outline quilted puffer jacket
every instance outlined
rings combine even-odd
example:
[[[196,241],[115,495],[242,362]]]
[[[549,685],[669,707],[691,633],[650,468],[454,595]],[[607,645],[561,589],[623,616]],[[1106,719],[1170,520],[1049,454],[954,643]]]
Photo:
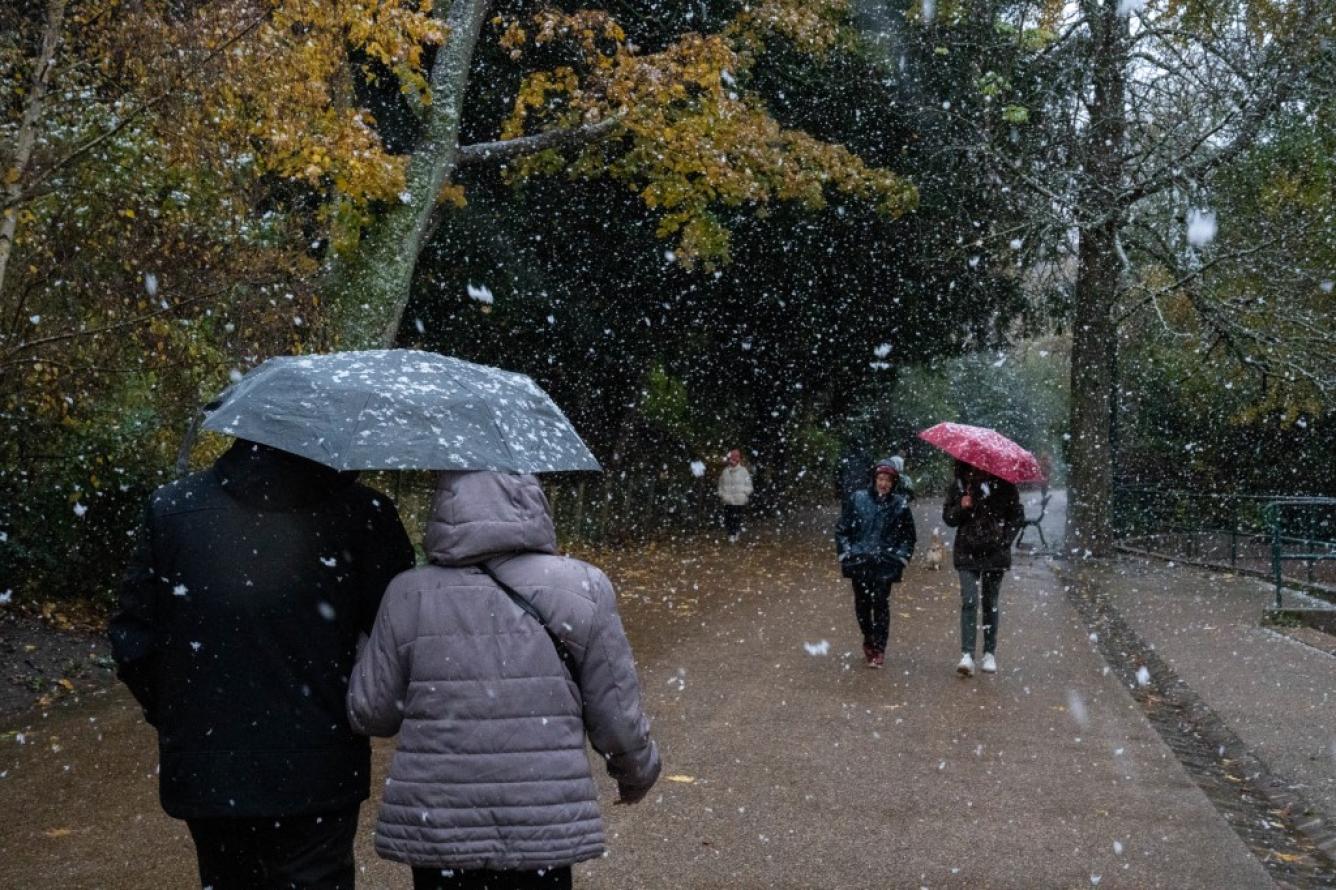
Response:
[[[531,870],[564,866],[601,855],[605,838],[586,746],[586,735],[629,802],[641,799],[658,777],[661,762],[642,709],[633,658],[617,612],[613,588],[603,572],[579,560],[557,556],[555,535],[547,502],[535,477],[479,472],[441,474],[425,541],[430,564],[398,575],[387,589],[374,628],[351,677],[347,708],[353,729],[373,736],[399,735],[378,818],[375,843],[381,857],[421,867]],[[476,566],[482,562],[532,604],[569,649],[578,677],[573,679],[546,631]]]

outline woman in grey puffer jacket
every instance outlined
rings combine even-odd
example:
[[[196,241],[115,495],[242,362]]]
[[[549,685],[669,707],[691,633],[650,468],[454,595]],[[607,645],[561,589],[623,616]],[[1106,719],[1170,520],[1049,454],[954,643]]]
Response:
[[[546,499],[535,477],[476,472],[441,474],[425,539],[429,564],[398,575],[386,591],[374,628],[351,677],[347,708],[353,729],[372,736],[399,735],[377,823],[375,845],[380,856],[413,866],[415,887],[570,887],[571,864],[602,855],[605,836],[585,745],[586,735],[619,785],[621,803],[642,799],[659,776],[660,762],[643,709],[633,660],[607,576],[590,564],[556,555],[555,533]],[[569,652],[573,678],[547,631],[488,576],[483,565],[532,605]]]

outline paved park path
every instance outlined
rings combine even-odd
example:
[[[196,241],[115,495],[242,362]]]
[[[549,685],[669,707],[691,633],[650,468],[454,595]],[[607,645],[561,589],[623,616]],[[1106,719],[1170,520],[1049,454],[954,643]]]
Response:
[[[582,888],[1264,888],[1278,885],[1153,727],[1116,666],[1112,669],[1071,597],[1063,563],[1022,555],[1004,585],[999,674],[961,681],[952,671],[958,655],[958,581],[949,568],[933,573],[917,560],[894,594],[889,662],[881,672],[863,668],[848,583],[838,577],[829,537],[833,509],[752,532],[737,546],[703,535],[600,556],[620,592],[666,776],[644,805],[606,808],[610,853],[576,870]],[[153,737],[124,691],[115,688],[0,726],[0,888],[170,888],[191,886],[193,861],[185,827],[163,816],[157,806]],[[1266,658],[1269,646],[1302,659],[1306,723],[1327,719],[1304,744],[1332,744],[1327,690],[1336,689],[1336,659],[1287,640],[1257,636],[1246,658]],[[368,844],[374,806],[366,806],[360,856],[365,888],[408,888],[407,869],[377,861]],[[1212,632],[1199,609],[1178,615],[1188,636]],[[923,545],[938,519],[931,501],[921,508],[917,524]],[[1183,656],[1183,673],[1219,674],[1219,665]],[[1251,733],[1278,752],[1287,745],[1261,721]],[[1146,569],[1176,578],[1197,577],[1182,569]],[[1232,720],[1255,690],[1224,709]],[[383,771],[390,747],[380,744],[376,761]],[[1171,643],[1175,630],[1147,626]],[[1256,622],[1232,611],[1224,621]]]

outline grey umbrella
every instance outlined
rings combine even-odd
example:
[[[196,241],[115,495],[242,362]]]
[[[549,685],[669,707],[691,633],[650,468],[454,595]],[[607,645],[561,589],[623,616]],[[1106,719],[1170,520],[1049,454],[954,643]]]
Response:
[[[272,358],[249,372],[211,404],[202,428],[276,447],[340,470],[485,470],[520,473],[601,469],[598,463],[559,408],[528,376],[427,352],[411,350],[376,350]]]

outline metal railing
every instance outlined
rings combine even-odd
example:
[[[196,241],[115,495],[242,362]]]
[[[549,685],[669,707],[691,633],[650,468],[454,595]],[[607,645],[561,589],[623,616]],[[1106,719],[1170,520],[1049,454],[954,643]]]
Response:
[[[1336,498],[1303,497],[1272,500],[1264,509],[1264,517],[1271,531],[1272,576],[1276,587],[1276,608],[1282,608],[1281,595],[1284,580],[1283,564],[1288,561],[1298,561],[1307,564],[1307,583],[1315,585],[1318,566],[1326,562],[1336,563]]]
[[[1323,593],[1336,593],[1336,498],[1220,493],[1148,487],[1122,487],[1115,490],[1114,519],[1119,539],[1128,547],[1268,578],[1276,583],[1277,601],[1285,584],[1304,586]],[[1297,573],[1291,568],[1297,563],[1302,567]]]

